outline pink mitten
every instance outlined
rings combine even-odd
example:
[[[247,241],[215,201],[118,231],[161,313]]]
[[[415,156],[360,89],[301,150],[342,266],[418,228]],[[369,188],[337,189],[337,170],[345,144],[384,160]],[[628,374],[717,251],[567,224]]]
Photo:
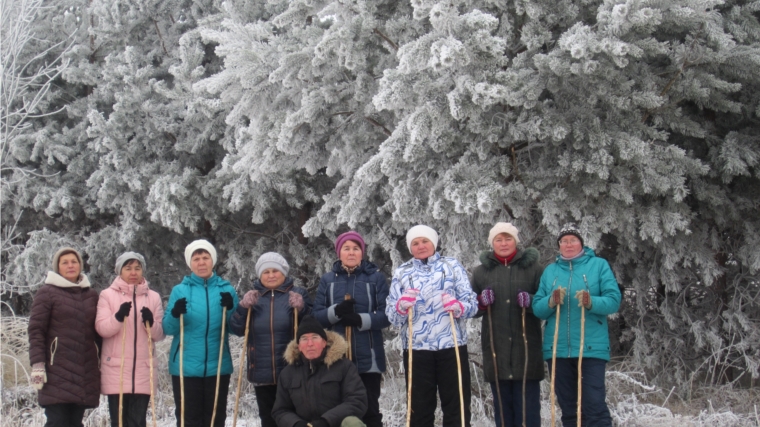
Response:
[[[459,301],[447,293],[445,291],[442,295],[443,307],[444,311],[449,312],[453,314],[455,318],[459,318],[462,314],[464,312],[464,308],[460,301]]]
[[[396,309],[398,313],[402,315],[406,315],[409,309],[415,305],[417,297],[419,294],[419,290],[412,288],[408,288],[402,295],[400,299],[396,302]]]
[[[304,300],[302,295],[296,292],[290,291],[289,294],[289,305],[293,308],[299,311],[303,309],[304,305]]]
[[[256,304],[260,296],[259,292],[256,290],[251,290],[246,293],[240,301],[238,305],[245,309],[249,308]]]

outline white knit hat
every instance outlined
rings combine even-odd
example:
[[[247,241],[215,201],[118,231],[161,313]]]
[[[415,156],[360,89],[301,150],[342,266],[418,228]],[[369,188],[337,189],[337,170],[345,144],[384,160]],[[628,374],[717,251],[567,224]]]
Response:
[[[208,241],[203,239],[199,239],[194,241],[187,246],[184,253],[186,262],[189,268],[190,267],[192,255],[194,252],[201,249],[207,251],[210,255],[212,259],[212,267],[216,265],[217,259],[217,253],[213,245]]]
[[[511,235],[515,239],[515,243],[520,244],[519,234],[519,230],[513,225],[510,223],[500,222],[495,224],[493,228],[489,231],[489,235],[488,240],[489,245],[493,246],[493,241],[497,235],[504,233]]]
[[[406,237],[407,247],[411,253],[411,244],[414,239],[420,237],[425,237],[430,240],[433,244],[434,250],[437,248],[439,236],[435,230],[425,225],[416,225],[408,230]]]

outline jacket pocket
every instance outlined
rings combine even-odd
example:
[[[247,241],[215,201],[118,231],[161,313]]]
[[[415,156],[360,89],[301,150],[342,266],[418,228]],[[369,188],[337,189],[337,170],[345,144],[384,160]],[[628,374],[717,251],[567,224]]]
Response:
[[[328,399],[334,399],[337,397],[339,400],[341,395],[341,382],[335,378],[322,378],[320,381],[320,393]]]
[[[53,366],[54,362],[54,357],[57,350],[58,337],[55,337],[52,341],[50,345],[50,366]]]

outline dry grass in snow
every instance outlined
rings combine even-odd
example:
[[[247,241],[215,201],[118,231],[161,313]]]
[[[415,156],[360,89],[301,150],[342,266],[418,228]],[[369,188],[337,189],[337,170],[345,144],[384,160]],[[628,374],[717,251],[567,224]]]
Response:
[[[622,362],[610,366],[607,375],[607,393],[614,424],[618,426],[643,427],[760,427],[760,390],[722,389],[700,390],[699,397],[683,402],[675,389],[663,390],[647,383],[644,374]],[[28,385],[30,372],[27,333],[28,317],[3,316],[0,324],[1,348],[2,405],[0,417],[3,427],[40,426],[45,422],[43,410],[36,404],[36,391]],[[380,404],[386,426],[405,426],[406,404],[406,390],[400,352],[400,339],[387,340],[388,368],[384,379]],[[493,403],[489,385],[485,382],[477,365],[479,357],[477,346],[471,344],[472,356],[472,427],[493,426]],[[171,337],[157,345],[159,380],[159,391],[156,400],[158,426],[167,427],[176,425],[167,357]],[[259,426],[257,408],[251,384],[244,377],[240,401],[240,409],[237,425],[241,427]],[[110,426],[106,399],[102,396],[100,406],[85,414],[85,427],[105,427]],[[542,425],[550,426],[549,385],[545,380],[542,384]],[[227,411],[227,425],[231,426],[238,372],[236,367],[233,377]],[[233,351],[233,360],[237,366],[242,345],[242,338],[231,337],[230,344]],[[437,411],[437,426],[441,421],[441,413]],[[149,410],[147,425],[151,425],[151,415]]]

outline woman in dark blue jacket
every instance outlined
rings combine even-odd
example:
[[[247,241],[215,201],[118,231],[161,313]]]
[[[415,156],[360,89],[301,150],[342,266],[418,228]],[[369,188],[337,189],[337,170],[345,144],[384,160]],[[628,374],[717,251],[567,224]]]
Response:
[[[362,259],[365,252],[365,243],[361,235],[353,230],[339,235],[335,242],[335,249],[339,259],[334,263],[332,271],[323,275],[320,281],[314,304],[314,315],[324,327],[341,334],[349,340],[351,360],[356,364],[362,380],[367,391],[368,409],[362,421],[369,427],[382,427],[382,415],[379,410],[379,399],[382,374],[386,370],[382,330],[390,325],[385,313],[386,301],[389,291],[386,279],[375,264]]]
[[[244,336],[248,309],[252,309],[248,345],[248,380],[253,383],[262,427],[277,427],[271,415],[275,400],[279,373],[287,365],[283,356],[289,343],[295,338],[295,320],[294,311],[298,310],[299,319],[311,312],[311,303],[304,288],[296,287],[288,276],[289,266],[286,260],[278,253],[270,252],[260,256],[256,264],[257,279],[253,285],[253,290],[248,291],[240,302],[230,321],[230,331],[239,336]]]

